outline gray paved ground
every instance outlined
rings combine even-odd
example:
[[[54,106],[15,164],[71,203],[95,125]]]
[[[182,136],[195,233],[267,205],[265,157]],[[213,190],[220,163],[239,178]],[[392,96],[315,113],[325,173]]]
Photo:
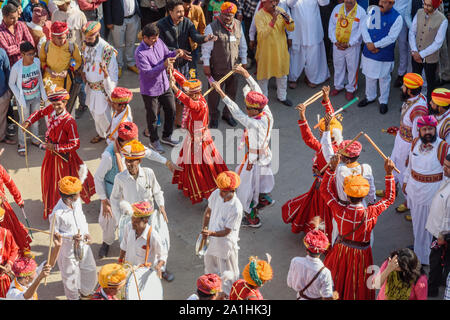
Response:
[[[293,234],[281,218],[281,206],[288,200],[309,190],[313,180],[311,172],[311,160],[314,154],[302,141],[297,122],[299,113],[293,108],[288,108],[276,101],[275,83],[272,79],[269,90],[270,106],[275,118],[274,127],[279,129],[279,159],[280,167],[275,177],[275,187],[272,194],[277,203],[262,213],[263,226],[259,229],[241,229],[240,236],[239,266],[242,271],[250,255],[265,257],[266,252],[271,254],[274,278],[261,289],[265,299],[295,299],[295,292],[286,286],[286,278],[291,258],[295,256],[305,256],[305,250],[301,241],[303,234]],[[168,263],[168,268],[176,277],[172,283],[163,282],[165,299],[185,299],[194,291],[196,278],[203,273],[203,261],[195,256],[194,251],[195,240],[200,231],[203,212],[207,201],[193,206],[171,182],[172,175],[164,166],[144,159],[143,165],[153,168],[164,192],[171,236],[171,246]],[[29,172],[25,166],[25,160],[16,153],[16,146],[2,145],[6,149],[1,161],[17,184],[25,201],[26,212],[33,227],[48,230],[50,225],[42,217],[43,205],[41,201],[40,180],[40,167],[45,153],[33,146],[29,146]],[[344,138],[350,139],[363,129],[388,156],[391,152],[394,141],[394,137],[381,132],[381,128],[387,128],[392,125],[398,125],[400,113],[399,89],[391,88],[389,111],[386,115],[379,114],[377,103],[361,109],[354,105],[343,113]],[[413,241],[412,224],[395,212],[394,208],[403,202],[403,196],[399,195],[394,205],[381,215],[374,231],[375,241],[373,249],[374,263],[380,265],[392,250],[410,245]],[[106,144],[102,143],[93,145],[88,142],[95,134],[94,123],[88,111],[77,122],[81,140],[81,147],[78,152],[93,174],[99,164],[100,156]],[[142,135],[145,125],[145,109],[139,91],[138,76],[125,69],[118,85],[130,88],[135,94],[131,105],[135,121],[140,129],[140,139],[147,144],[149,140]],[[101,230],[98,224],[100,202],[95,194],[90,205],[84,205],[84,210],[94,242],[92,247],[95,257],[101,244]],[[365,140],[361,140],[363,147],[360,161],[372,165],[376,188],[382,188],[384,175],[383,160]],[[47,286],[41,286],[39,290],[40,299],[65,299],[59,271],[56,267],[49,278]],[[42,233],[35,233],[32,247],[38,262],[46,259],[48,247],[48,236]],[[288,89],[288,96],[293,102],[298,103],[305,100],[321,88],[312,89],[303,84],[303,76],[299,81],[299,85],[296,90]],[[324,110],[318,101],[307,109],[307,116],[310,124],[315,124],[318,112],[323,116]],[[107,263],[115,262],[119,253],[119,245],[116,240],[110,251],[110,256],[102,260],[96,259],[98,268]],[[331,98],[335,110],[347,102],[342,92],[338,97]],[[364,95],[364,80],[361,75],[357,94],[361,99]],[[232,171],[242,158],[227,163]],[[239,144],[240,138],[227,138],[226,143]],[[230,127],[221,120],[219,130],[223,132]],[[243,105],[242,92],[238,92],[237,102]],[[24,222],[17,205],[13,204],[20,220]],[[165,157],[169,154],[170,148],[166,147]],[[41,125],[41,137],[45,130]],[[278,146],[273,146],[274,155]],[[171,160],[176,161],[176,153]],[[441,287],[441,298],[444,291]]]

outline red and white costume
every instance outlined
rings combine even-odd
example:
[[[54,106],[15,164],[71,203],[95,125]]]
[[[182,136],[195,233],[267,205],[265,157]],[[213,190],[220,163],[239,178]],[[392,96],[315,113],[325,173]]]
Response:
[[[258,288],[252,288],[248,285],[246,281],[242,279],[240,279],[233,283],[230,293],[229,298],[229,300],[263,300],[263,297]]]
[[[45,108],[35,112],[26,120],[32,124],[42,118],[48,115],[47,130],[45,136],[45,142],[54,144],[55,151],[68,160],[67,163],[51,151],[47,150],[46,151],[41,170],[41,186],[44,205],[44,219],[48,219],[47,218],[60,198],[60,195],[57,182],[65,176],[71,176],[78,177],[78,171],[83,162],[75,151],[80,147],[80,142],[76,122],[66,110],[57,116],[51,104]],[[95,189],[93,177],[89,171],[88,175],[84,183],[81,195],[82,200],[86,203],[90,203],[90,197],[95,193]]]
[[[19,249],[13,238],[12,233],[8,230],[0,226],[0,265],[5,266],[7,262],[12,266],[14,262],[18,256],[18,251]],[[9,275],[5,273],[3,269],[0,269],[0,298],[5,298],[8,291],[11,283],[11,279]]]
[[[366,208],[360,203],[356,205],[351,204],[346,206],[339,203],[338,197],[335,191],[335,173],[327,169],[320,187],[320,193],[326,203],[332,211],[333,217],[337,223],[338,231],[340,236],[347,236],[341,242],[337,241],[327,255],[324,261],[324,265],[330,270],[333,278],[335,289],[339,294],[340,299],[345,300],[375,300],[375,290],[369,289],[367,285],[367,281],[370,275],[367,268],[373,264],[372,250],[370,244],[370,239],[371,233],[376,224],[379,215],[387,209],[395,201],[395,184],[393,176],[385,176],[385,197],[373,205]],[[365,221],[360,225],[363,218],[366,213]]]
[[[179,89],[175,96],[185,105],[185,113],[183,116],[183,126],[188,130],[188,134],[185,138],[177,161],[177,165],[183,168],[183,171],[175,171],[172,180],[172,184],[178,184],[178,189],[183,190],[183,194],[190,199],[193,204],[201,202],[203,198],[207,199],[213,191],[217,188],[215,178],[223,171],[229,171],[221,155],[216,149],[208,128],[209,118],[209,112],[207,103],[203,95],[196,101],[192,99]],[[186,79],[181,73],[174,69],[173,74],[176,81],[182,86]]]
[[[440,138],[450,144],[450,109],[448,109],[445,113],[439,116],[440,115],[435,115],[436,120],[437,118],[438,124],[436,129],[439,137]]]

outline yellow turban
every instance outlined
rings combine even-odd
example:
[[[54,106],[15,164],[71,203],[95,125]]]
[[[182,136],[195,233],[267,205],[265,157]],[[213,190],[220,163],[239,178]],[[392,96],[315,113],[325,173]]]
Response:
[[[330,130],[332,133],[333,129],[339,129],[342,133],[343,128],[339,120],[337,120],[334,116],[330,122]],[[322,133],[325,129],[325,121],[323,117],[319,122],[319,128]]]
[[[76,177],[70,176],[66,176],[59,180],[58,185],[60,192],[67,195],[72,195],[81,192],[82,188],[82,184],[80,180]]]
[[[423,79],[419,74],[415,73],[408,73],[403,76],[403,82],[406,87],[410,89],[416,89],[422,86],[424,81],[423,80]]]
[[[236,14],[237,10],[237,6],[234,3],[230,2],[224,2],[221,6],[221,12],[224,13],[228,14],[230,13],[232,14]]]
[[[124,284],[127,277],[127,273],[123,266],[119,264],[115,263],[110,263],[112,264],[107,264],[101,267],[98,276],[98,280],[101,287],[104,288],[117,287]]]
[[[196,79],[192,79],[184,81],[183,85],[183,89],[187,92],[192,93],[200,92],[202,88],[202,84],[200,80]]]
[[[242,273],[245,281],[251,285],[259,287],[263,285],[263,281],[268,281],[272,279],[273,275],[272,268],[269,263],[263,260],[260,260],[256,257],[251,256],[249,259],[250,262],[246,265]]]
[[[449,105],[450,103],[450,90],[445,88],[438,88],[434,90],[433,91],[431,97],[433,102],[437,105],[440,106],[444,107]]]
[[[237,189],[240,184],[240,176],[236,173],[232,171],[223,171],[218,175],[216,179],[216,183],[218,188],[224,191],[232,191],[236,189]]]
[[[135,159],[140,159],[144,157],[145,155],[145,148],[143,144],[137,140],[132,140],[124,145],[121,150],[121,151],[126,159],[134,160]]]
[[[344,191],[348,196],[356,198],[361,198],[366,197],[368,193],[370,188],[369,181],[360,175],[349,175],[351,176],[347,176],[344,180]]]

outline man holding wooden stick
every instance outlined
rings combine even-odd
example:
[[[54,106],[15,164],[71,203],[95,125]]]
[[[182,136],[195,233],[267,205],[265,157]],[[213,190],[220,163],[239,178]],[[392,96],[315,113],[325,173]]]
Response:
[[[13,238],[12,234],[9,230],[4,228],[0,226],[0,285],[0,298],[5,298],[8,291],[10,287],[12,277],[11,273],[14,262],[17,258],[19,249]],[[3,218],[5,213],[4,209],[0,207],[0,222]]]

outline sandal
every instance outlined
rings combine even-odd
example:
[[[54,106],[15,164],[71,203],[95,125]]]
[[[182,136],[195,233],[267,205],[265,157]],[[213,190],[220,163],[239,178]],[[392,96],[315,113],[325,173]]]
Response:
[[[4,139],[0,141],[0,143],[5,143],[11,145],[17,144],[15,143],[17,142],[6,137]]]
[[[145,129],[143,133],[144,136],[149,137],[150,137],[150,135],[148,129]]]
[[[105,139],[103,138],[98,135],[97,136],[91,139],[90,142],[90,143],[94,144],[99,142]]]
[[[22,147],[18,146],[18,154],[23,157],[26,155],[26,151],[25,147]]]

